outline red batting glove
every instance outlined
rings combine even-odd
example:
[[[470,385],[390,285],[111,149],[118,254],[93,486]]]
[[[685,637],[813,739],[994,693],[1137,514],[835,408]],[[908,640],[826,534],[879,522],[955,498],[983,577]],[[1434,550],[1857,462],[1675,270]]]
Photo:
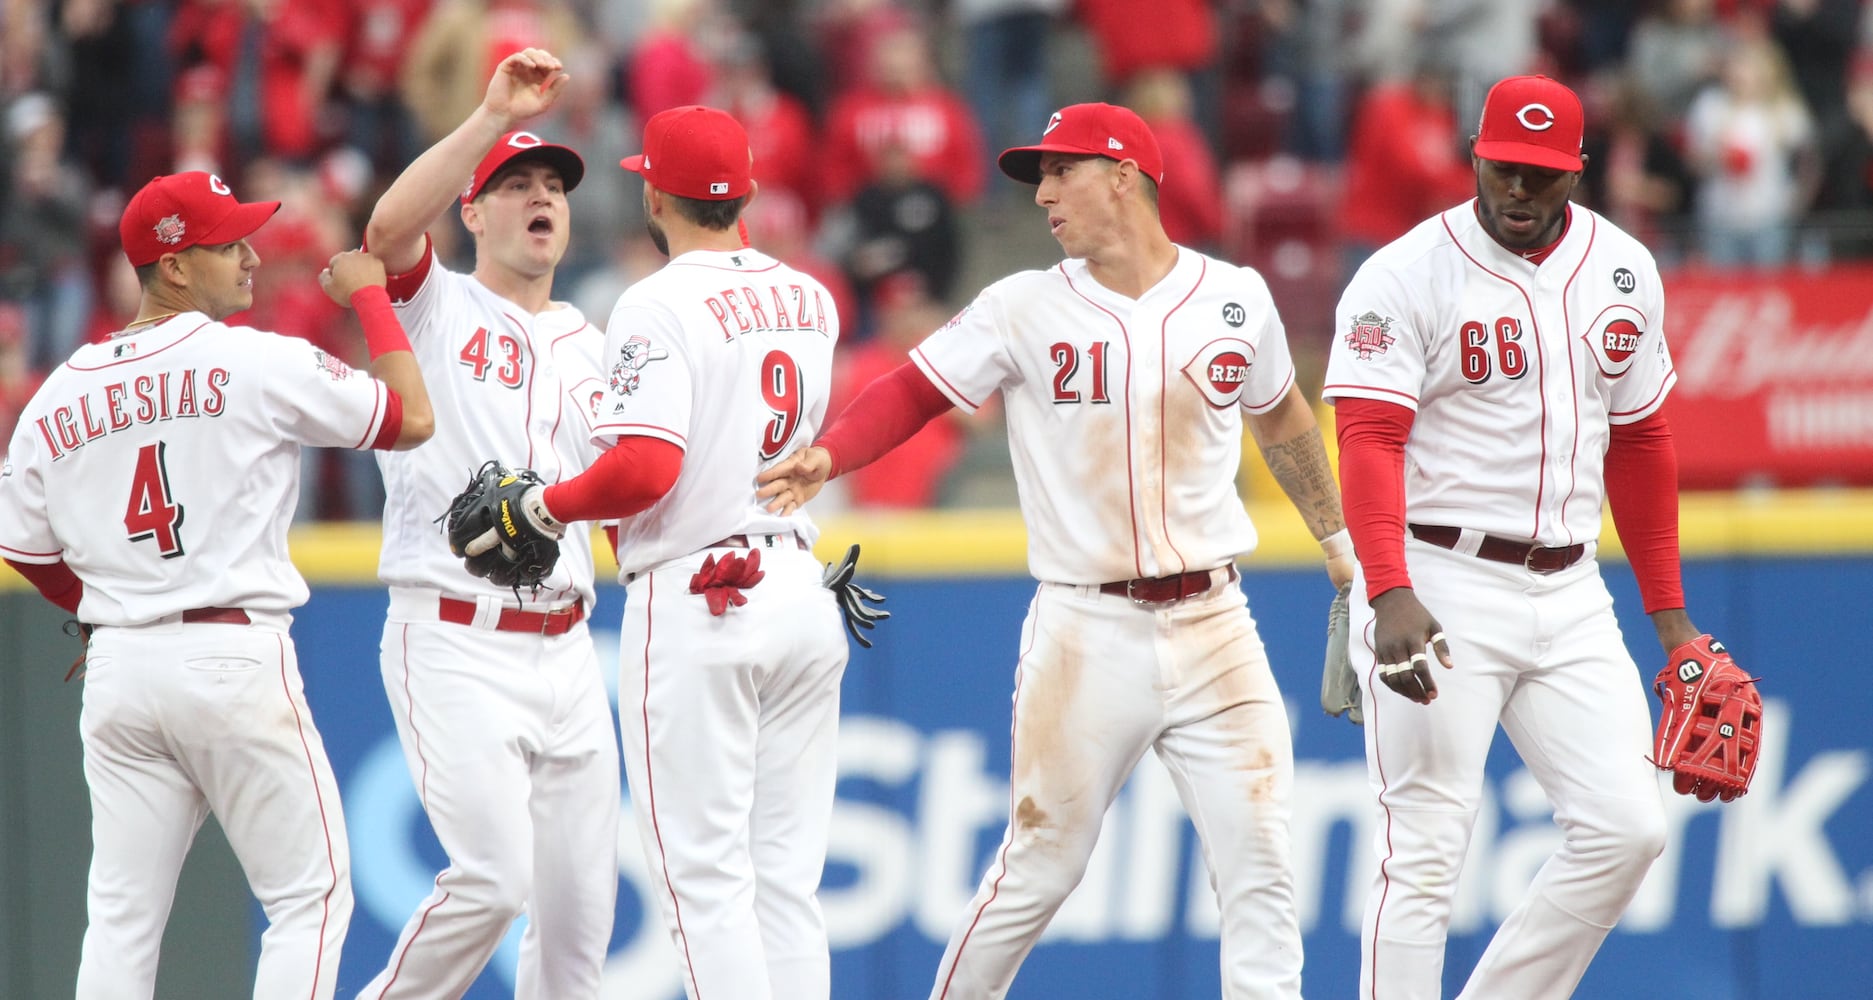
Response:
[[[760,552],[752,549],[746,557],[734,554],[725,554],[719,560],[712,554],[706,558],[699,571],[693,575],[690,584],[690,593],[704,595],[712,616],[722,616],[730,606],[738,607],[747,604],[747,597],[740,591],[750,589],[764,579],[765,573],[760,568]]]

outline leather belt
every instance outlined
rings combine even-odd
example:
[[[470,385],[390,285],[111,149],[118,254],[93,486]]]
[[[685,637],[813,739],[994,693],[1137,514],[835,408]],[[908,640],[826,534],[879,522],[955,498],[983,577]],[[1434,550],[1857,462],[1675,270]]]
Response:
[[[1579,562],[1586,552],[1586,545],[1581,543],[1567,546],[1547,547],[1485,534],[1475,554],[1479,558],[1521,566],[1534,573],[1545,574],[1561,571]],[[1445,526],[1410,524],[1408,528],[1413,536],[1423,541],[1448,549],[1457,550],[1463,529]]]
[[[563,609],[543,612],[503,607],[493,628],[498,631],[517,632],[552,636],[566,633],[585,618],[582,599]],[[441,621],[463,625],[474,625],[478,608],[476,602],[443,596],[439,598],[438,614]]]
[[[250,615],[243,609],[235,608],[209,607],[185,610],[181,614],[181,622],[186,623],[251,624]]]
[[[797,547],[802,550],[808,550],[809,546],[803,538],[795,532],[785,536],[777,533],[756,535],[738,534],[729,536],[705,548],[729,547],[738,548],[753,548],[760,547],[773,548],[787,537],[791,537]],[[757,541],[763,544],[758,546],[752,543]]]
[[[1141,605],[1170,603],[1207,592],[1218,585],[1213,578],[1214,570],[1203,570],[1156,578],[1142,578],[1106,583],[1099,586],[1101,594],[1124,596]],[[1227,567],[1226,582],[1236,580],[1239,576],[1232,562]]]

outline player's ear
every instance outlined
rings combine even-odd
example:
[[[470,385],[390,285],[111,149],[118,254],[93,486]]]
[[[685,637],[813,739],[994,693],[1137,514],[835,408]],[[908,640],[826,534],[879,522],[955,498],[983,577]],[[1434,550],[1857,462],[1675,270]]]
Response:
[[[474,236],[482,235],[479,205],[475,200],[461,203],[460,218],[465,228]]]

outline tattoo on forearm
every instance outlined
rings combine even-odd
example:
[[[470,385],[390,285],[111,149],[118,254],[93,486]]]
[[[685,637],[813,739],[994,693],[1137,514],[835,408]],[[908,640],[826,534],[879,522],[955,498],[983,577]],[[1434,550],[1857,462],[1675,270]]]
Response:
[[[1307,432],[1263,449],[1263,456],[1274,478],[1292,502],[1314,536],[1320,538],[1338,531],[1345,526],[1339,491],[1318,427]]]

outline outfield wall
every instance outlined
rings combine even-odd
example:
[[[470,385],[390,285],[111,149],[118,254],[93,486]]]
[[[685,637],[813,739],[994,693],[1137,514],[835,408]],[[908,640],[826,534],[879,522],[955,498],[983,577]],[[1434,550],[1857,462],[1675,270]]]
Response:
[[[1834,493],[1755,498],[1686,498],[1686,587],[1695,616],[1765,678],[1768,737],[1754,792],[1722,809],[1673,796],[1670,846],[1578,994],[1585,998],[1862,997],[1873,978],[1873,750],[1866,735],[1873,699],[1859,677],[1857,617],[1873,585],[1873,494]],[[824,901],[835,944],[834,994],[842,1000],[919,997],[1005,821],[1009,699],[1018,628],[1033,588],[1023,573],[1019,520],[997,513],[841,519],[827,523],[822,557],[862,541],[865,575],[891,597],[875,650],[856,650],[843,688],[842,771]],[[337,526],[296,535],[293,550],[315,587],[295,626],[310,699],[338,773],[351,834],[358,905],[341,972],[340,996],[356,992],[388,954],[401,921],[427,891],[441,857],[415,802],[378,677],[376,651],[385,598],[372,581],[375,529]],[[57,612],[18,592],[0,596],[0,643],[21,657],[0,679],[0,751],[4,756],[0,996],[51,997],[68,990],[82,924],[86,816],[75,735],[79,686],[60,683],[72,642],[56,634]],[[1012,996],[1180,1000],[1218,996],[1216,921],[1198,852],[1165,773],[1148,759],[1114,808],[1088,878],[1029,961]],[[1296,863],[1310,997],[1349,996],[1357,975],[1357,923],[1371,821],[1358,730],[1314,707],[1328,584],[1290,511],[1255,510],[1269,537],[1243,580],[1291,707],[1297,751]],[[1449,949],[1447,994],[1455,989],[1556,838],[1540,791],[1500,740]],[[198,848],[167,946],[162,996],[238,995],[257,935],[257,918],[223,845],[213,840]],[[607,998],[665,1000],[682,996],[668,943],[645,915],[641,855],[627,824]],[[1623,563],[1606,568],[1635,657],[1648,666],[1660,658]],[[622,590],[603,587],[593,630],[611,674]],[[516,932],[470,997],[510,996]]]

